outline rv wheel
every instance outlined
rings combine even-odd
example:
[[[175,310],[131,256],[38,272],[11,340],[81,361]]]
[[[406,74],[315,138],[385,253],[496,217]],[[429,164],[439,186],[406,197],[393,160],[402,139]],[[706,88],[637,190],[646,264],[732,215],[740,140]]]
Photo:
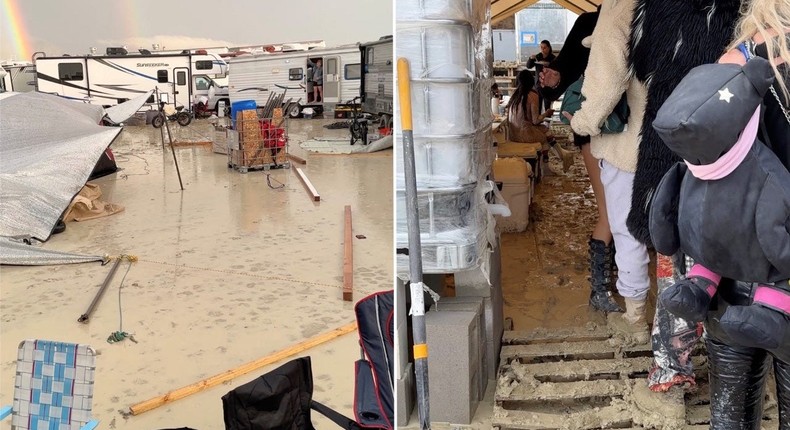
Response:
[[[393,125],[393,117],[391,116],[387,116],[386,124],[386,128],[388,129],[392,129]]]
[[[180,112],[177,117],[177,121],[179,125],[184,126],[186,126],[190,124],[192,120],[192,118],[190,114],[186,112]]]
[[[287,115],[291,118],[297,118],[300,116],[302,108],[300,104],[296,103],[289,108],[288,109]]]
[[[164,124],[165,119],[163,115],[162,114],[155,116],[151,121],[152,126],[155,128],[161,128]]]

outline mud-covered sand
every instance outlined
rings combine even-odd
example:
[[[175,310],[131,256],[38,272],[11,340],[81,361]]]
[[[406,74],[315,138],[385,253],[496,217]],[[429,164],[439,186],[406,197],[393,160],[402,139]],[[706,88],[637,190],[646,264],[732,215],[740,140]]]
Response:
[[[98,352],[93,412],[105,429],[150,429],[188,426],[198,429],[223,429],[221,395],[277,366],[263,368],[216,387],[137,416],[123,416],[130,406],[287,348],[306,339],[355,321],[352,302],[342,302],[344,205],[352,206],[354,235],[365,236],[354,241],[354,302],[369,293],[392,288],[392,159],[392,150],[374,154],[339,156],[310,155],[298,149],[298,142],[319,135],[342,135],[345,130],[327,130],[321,126],[335,120],[297,120],[291,122],[291,149],[309,163],[301,166],[321,195],[321,203],[313,202],[292,169],[272,170],[270,185],[285,184],[283,189],[271,189],[264,172],[239,173],[227,168],[227,156],[211,153],[211,145],[181,145],[176,152],[186,191],[180,191],[170,149],[162,150],[159,131],[147,126],[128,126],[112,146],[121,172],[93,181],[101,186],[103,200],[125,206],[124,213],[81,223],[69,223],[65,232],[52,237],[45,248],[91,254],[133,254],[140,258],[126,275],[120,299],[124,331],[133,333],[138,343],[107,344],[107,336],[120,328],[119,285],[128,267],[124,262],[87,326],[77,322],[111,268],[97,263],[65,266],[0,268],[0,404],[11,404],[17,346],[22,339],[38,338],[91,344]],[[316,399],[351,415],[354,363],[360,354],[355,331],[298,355],[312,355]],[[180,142],[198,142],[213,138],[213,129],[202,119],[183,130],[173,129]],[[318,418],[319,428],[333,428]]]

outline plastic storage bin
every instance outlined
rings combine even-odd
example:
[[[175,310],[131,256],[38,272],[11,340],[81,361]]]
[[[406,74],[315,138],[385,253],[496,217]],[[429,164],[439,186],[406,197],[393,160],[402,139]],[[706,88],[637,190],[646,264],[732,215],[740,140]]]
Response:
[[[482,200],[475,199],[477,187],[473,184],[464,187],[439,189],[417,190],[417,211],[420,217],[420,233],[429,237],[433,237],[445,232],[470,227],[475,227],[485,225],[483,214]],[[407,232],[406,221],[406,192],[398,189],[396,193],[397,228],[398,234]]]
[[[493,136],[485,130],[474,134],[455,136],[416,136],[414,142],[417,185],[419,189],[456,187],[471,184],[483,178],[491,165],[493,154]],[[403,145],[396,145],[397,178],[400,188],[404,188],[403,167]],[[396,142],[402,142],[402,136],[395,135]]]
[[[412,103],[413,129],[415,136],[435,135],[464,135],[471,134],[486,125],[490,125],[493,117],[490,110],[490,83],[486,92],[481,91],[488,81],[482,80],[472,82],[472,80],[451,82],[432,80],[412,80]],[[401,123],[396,121],[396,131],[401,132]],[[400,116],[399,105],[395,114],[395,119]]]
[[[474,268],[478,265],[481,257],[481,244],[486,244],[485,231],[476,227],[469,227],[445,232],[432,236],[421,234],[422,262],[424,273],[450,273]],[[398,253],[396,261],[399,274],[408,274],[408,256]],[[406,232],[399,232],[396,240],[397,248],[408,248],[408,242]]]
[[[396,3],[396,20],[401,21],[430,19],[435,20],[446,19],[461,20],[469,22],[476,25],[482,25],[486,18],[486,2],[478,0],[398,0]]]
[[[493,161],[493,173],[495,181],[503,183],[501,192],[511,211],[511,217],[494,216],[501,232],[522,232],[526,230],[529,220],[529,210],[532,194],[532,170],[529,164],[521,158],[504,158]]]
[[[412,79],[437,78],[467,78],[474,76],[473,37],[473,30],[468,23],[455,21],[419,21],[421,22],[399,23],[398,32],[397,57],[410,58],[410,70]]]
[[[231,106],[232,122],[232,126],[235,130],[236,126],[236,122],[237,116],[241,111],[247,110],[251,110],[257,109],[257,103],[253,100],[244,100],[240,101],[232,102]]]

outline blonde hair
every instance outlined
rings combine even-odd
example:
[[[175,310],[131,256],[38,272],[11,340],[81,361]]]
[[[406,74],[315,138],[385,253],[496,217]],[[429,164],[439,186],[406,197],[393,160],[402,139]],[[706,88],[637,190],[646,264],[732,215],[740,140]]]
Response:
[[[785,31],[790,27],[790,0],[750,0],[745,3],[741,18],[737,25],[735,39],[730,47],[731,50],[741,43],[750,39],[756,34],[760,34],[765,41],[769,60],[776,76],[778,84],[784,94],[786,99],[790,101],[790,93],[785,82],[785,78],[778,68],[774,58],[780,57],[784,60],[786,67],[790,67],[790,49]],[[779,37],[773,36],[769,33],[769,29],[773,29],[777,32]]]

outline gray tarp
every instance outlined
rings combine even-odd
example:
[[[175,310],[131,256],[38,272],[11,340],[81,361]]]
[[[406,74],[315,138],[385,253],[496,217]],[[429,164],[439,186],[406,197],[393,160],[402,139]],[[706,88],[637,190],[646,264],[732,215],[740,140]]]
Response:
[[[127,120],[141,108],[152,94],[154,90],[151,90],[144,94],[121,104],[110,107],[105,110],[107,118],[108,119],[115,124],[119,124]]]
[[[55,224],[72,199],[84,185],[101,155],[122,129],[117,127],[105,127],[98,125],[104,115],[103,108],[50,95],[34,92],[22,93],[12,93],[0,98],[0,236],[11,237],[31,237],[44,241],[48,239]]]
[[[57,251],[44,249],[38,246],[32,246],[20,241],[13,240],[8,238],[0,237],[0,265],[44,265],[71,264],[101,261],[105,259],[101,256],[73,254]]]

